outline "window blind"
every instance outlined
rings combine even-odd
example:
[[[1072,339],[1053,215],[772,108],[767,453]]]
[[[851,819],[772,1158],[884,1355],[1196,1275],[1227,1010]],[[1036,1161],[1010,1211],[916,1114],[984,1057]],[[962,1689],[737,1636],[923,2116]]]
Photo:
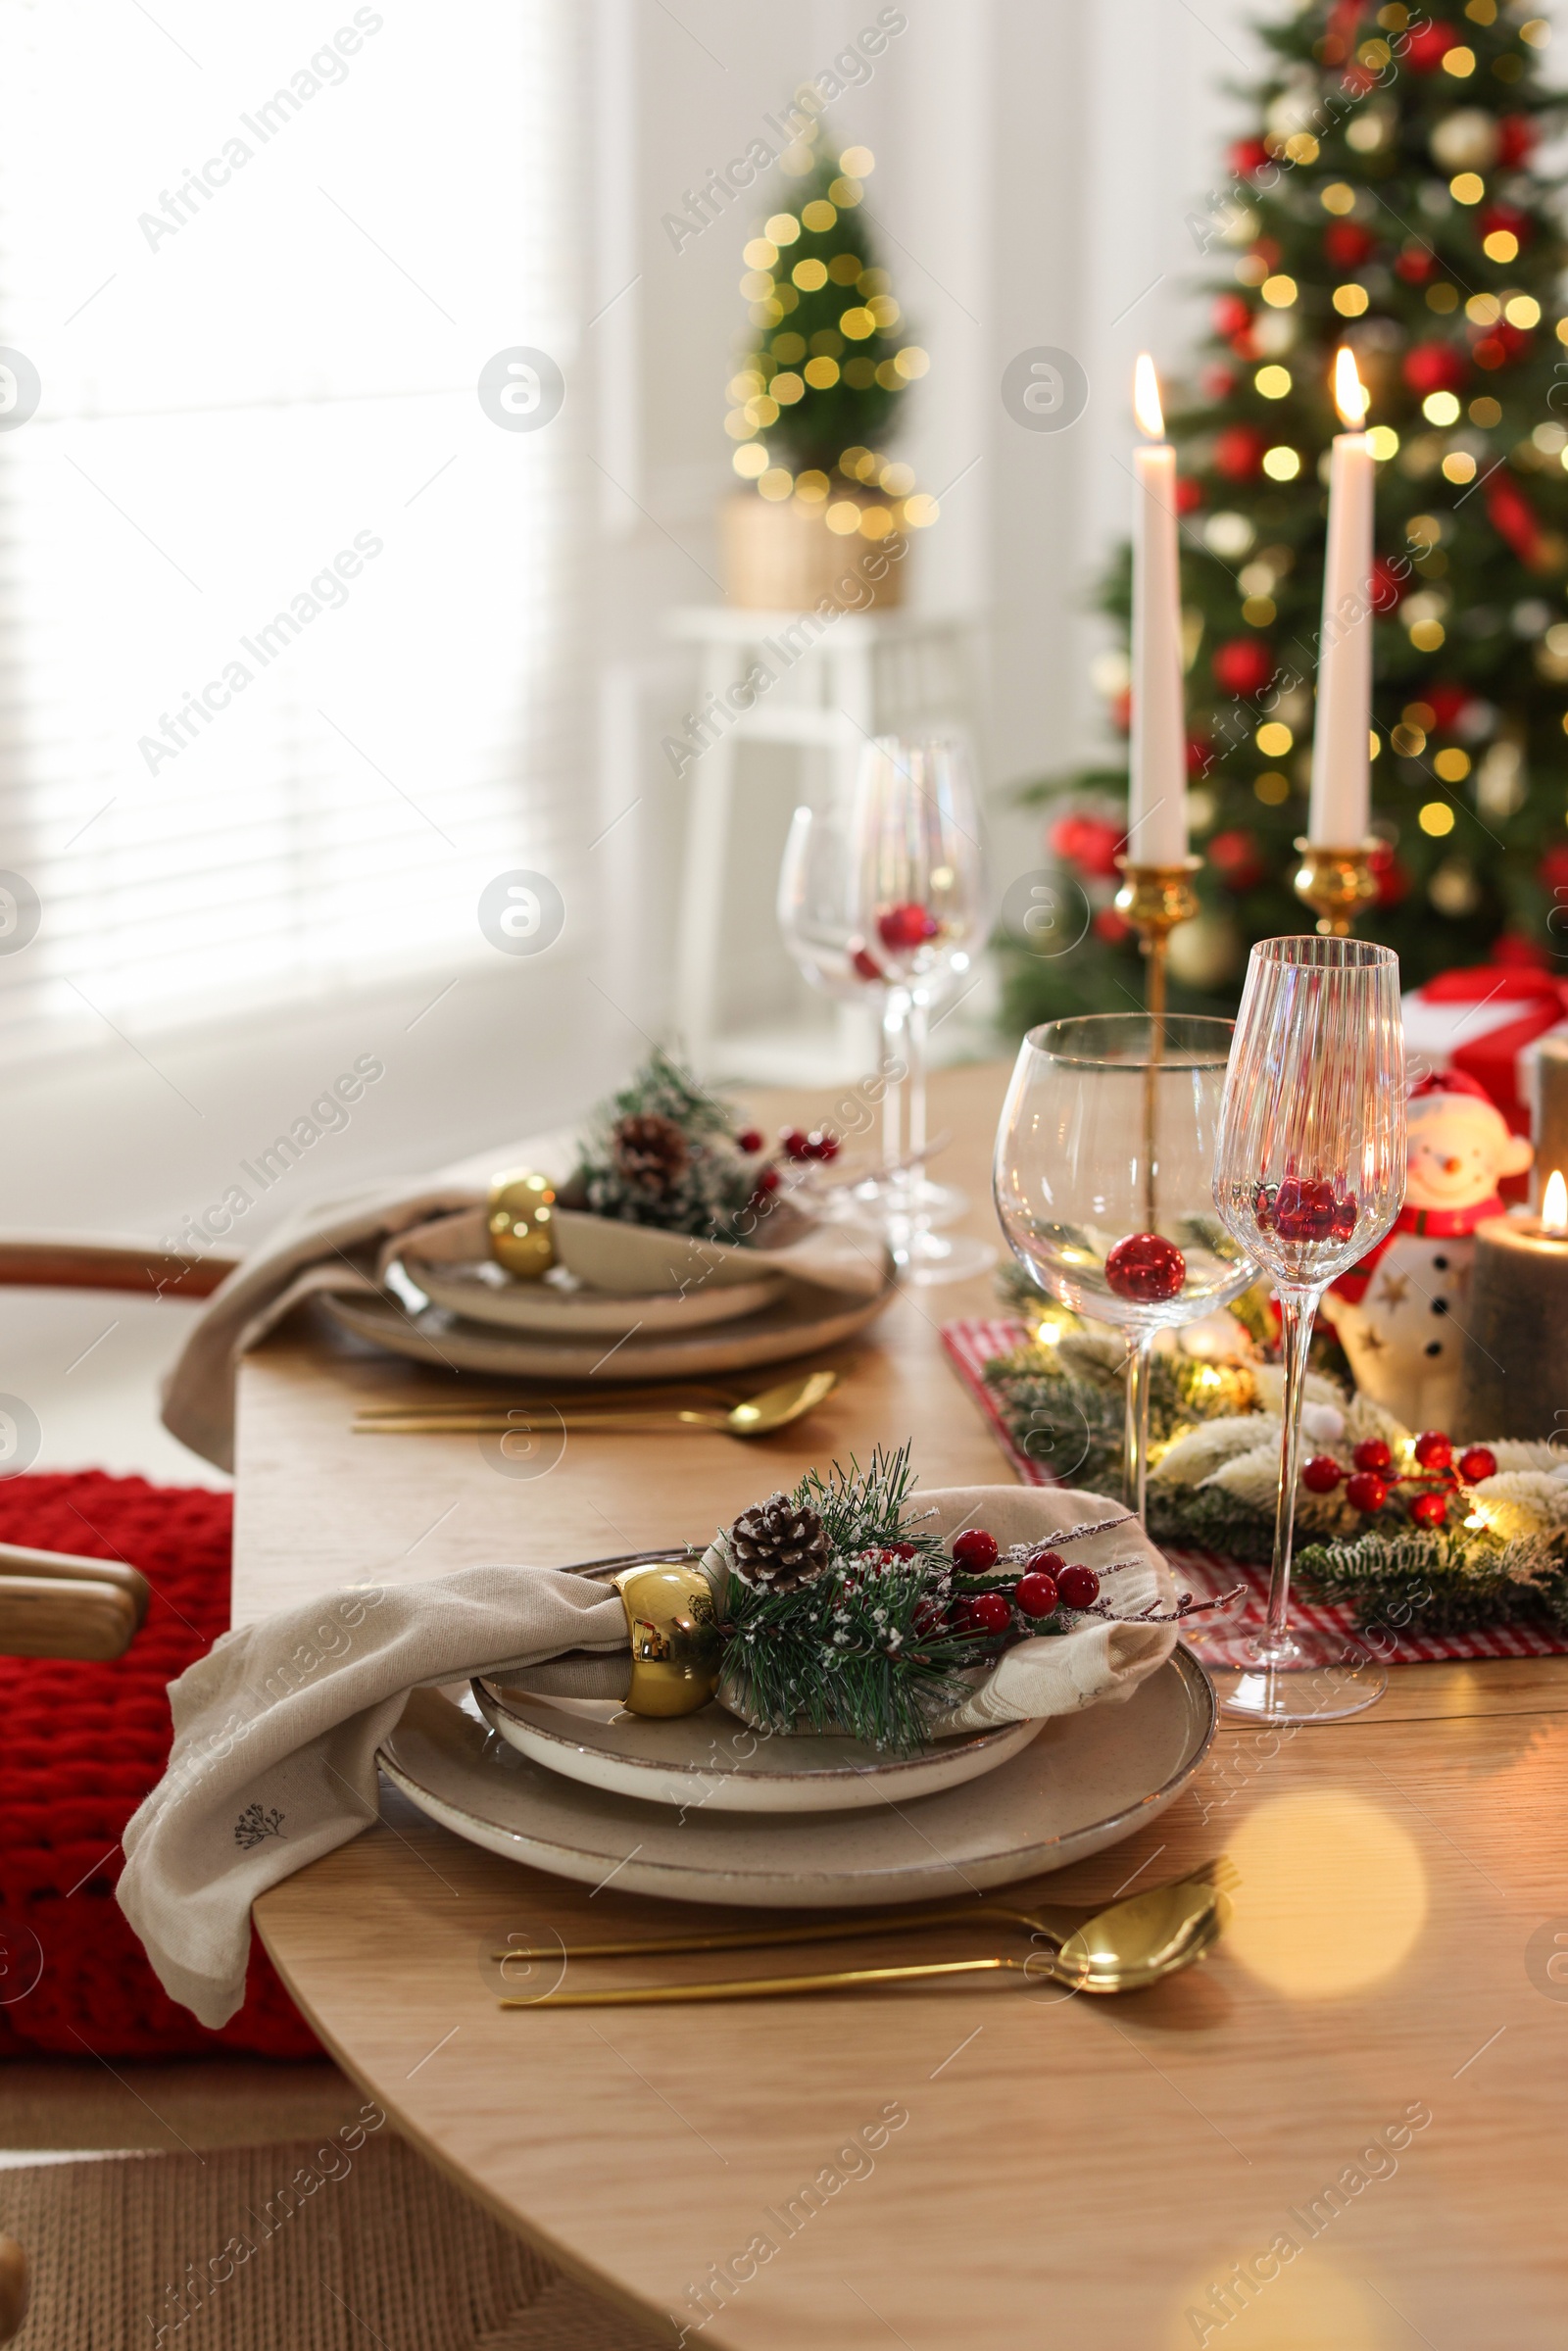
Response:
[[[0,17],[0,1055],[119,1030],[127,1035],[492,955],[475,919],[480,891],[509,867],[560,873],[572,855],[577,710],[573,404],[540,429],[505,429],[477,397],[480,372],[498,352],[528,345],[569,368],[574,333],[573,31],[565,0],[467,0],[456,17],[434,6],[289,0],[264,11],[100,0],[34,6],[12,0]]]

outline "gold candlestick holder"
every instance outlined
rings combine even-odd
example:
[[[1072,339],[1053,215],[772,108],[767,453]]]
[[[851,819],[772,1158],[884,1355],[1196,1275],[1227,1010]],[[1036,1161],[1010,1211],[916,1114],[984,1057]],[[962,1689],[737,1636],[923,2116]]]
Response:
[[[1167,947],[1171,930],[1198,914],[1200,905],[1192,879],[1202,861],[1193,856],[1171,864],[1152,864],[1118,856],[1116,863],[1124,878],[1113,904],[1140,937],[1142,952],[1147,959],[1146,1004],[1152,1019],[1162,1019],[1165,1010]]]
[[[1124,878],[1113,904],[1139,935],[1146,965],[1146,1003],[1151,1022],[1151,1047],[1145,1085],[1145,1206],[1147,1230],[1156,1230],[1157,1197],[1157,1082],[1166,1001],[1166,966],[1169,936],[1174,927],[1198,914],[1200,903],[1192,878],[1202,862],[1193,856],[1171,864],[1147,863],[1120,857],[1115,861]]]
[[[1348,936],[1357,913],[1377,900],[1378,885],[1369,860],[1376,843],[1370,839],[1352,848],[1324,847],[1298,838],[1295,845],[1303,861],[1293,879],[1297,896],[1319,915],[1315,930],[1323,936]]]

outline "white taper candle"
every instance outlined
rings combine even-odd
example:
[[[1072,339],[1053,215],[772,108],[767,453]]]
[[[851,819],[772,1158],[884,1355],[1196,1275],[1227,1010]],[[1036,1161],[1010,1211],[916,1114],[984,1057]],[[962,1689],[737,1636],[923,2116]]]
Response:
[[[1163,438],[1163,421],[1152,362],[1146,354],[1138,359],[1134,402],[1139,424],[1149,439],[1134,452],[1133,588],[1130,789],[1127,857],[1135,864],[1177,864],[1187,857],[1185,730],[1175,451]]]
[[[1367,835],[1370,804],[1370,749],[1373,624],[1370,587],[1373,557],[1375,463],[1368,434],[1357,428],[1338,434],[1332,442],[1328,522],[1307,837],[1312,846],[1356,849]],[[1359,428],[1365,416],[1367,398],[1349,350],[1342,347],[1337,359],[1335,398],[1343,422]]]

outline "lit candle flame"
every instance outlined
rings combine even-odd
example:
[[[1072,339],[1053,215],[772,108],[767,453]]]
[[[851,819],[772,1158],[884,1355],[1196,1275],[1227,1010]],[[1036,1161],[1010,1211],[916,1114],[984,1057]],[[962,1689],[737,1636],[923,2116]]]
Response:
[[[1349,429],[1359,429],[1364,425],[1369,398],[1367,389],[1359,377],[1353,353],[1348,345],[1341,345],[1336,356],[1334,391],[1335,403],[1342,422]]]
[[[1568,1236],[1568,1185],[1561,1170],[1553,1170],[1546,1183],[1543,1202],[1542,1219],[1543,1231],[1556,1235]]]
[[[1157,380],[1152,357],[1147,353],[1141,353],[1137,359],[1135,370],[1134,401],[1135,416],[1142,431],[1152,440],[1160,441],[1164,436],[1164,423]]]

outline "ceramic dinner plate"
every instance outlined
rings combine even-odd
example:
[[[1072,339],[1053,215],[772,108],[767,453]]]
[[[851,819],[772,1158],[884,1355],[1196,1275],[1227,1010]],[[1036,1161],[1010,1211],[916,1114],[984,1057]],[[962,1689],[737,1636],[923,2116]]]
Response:
[[[743,1318],[771,1304],[784,1287],[785,1277],[774,1272],[744,1284],[701,1284],[682,1296],[620,1294],[554,1281],[518,1282],[492,1260],[437,1264],[413,1256],[399,1260],[408,1279],[436,1305],[472,1321],[501,1328],[569,1338],[593,1335],[614,1338],[637,1330],[653,1334],[689,1331]]]
[[[494,1328],[435,1303],[414,1312],[390,1298],[337,1292],[319,1294],[321,1307],[345,1330],[402,1356],[449,1369],[551,1380],[590,1379],[614,1346],[613,1375],[617,1383],[664,1381],[781,1362],[836,1344],[860,1330],[885,1308],[896,1292],[890,1260],[888,1277],[878,1294],[866,1299],[792,1280],[778,1300],[730,1324],[676,1332],[638,1331],[619,1344],[603,1334],[579,1338]]]
[[[1019,1750],[987,1777],[937,1793],[836,1815],[735,1816],[695,1801],[681,1811],[584,1786],[537,1764],[488,1728],[470,1694],[459,1705],[433,1691],[416,1691],[378,1757],[389,1778],[426,1814],[469,1841],[556,1876],[677,1899],[761,1907],[862,1906],[955,1895],[1049,1872],[1124,1838],[1171,1804],[1198,1770],[1212,1738],[1217,1713],[1212,1686],[1197,1659],[1180,1647],[1129,1699],[1046,1723]]]
[[[480,1714],[493,1730],[535,1762],[594,1788],[647,1801],[718,1811],[757,1813],[837,1812],[926,1795],[995,1771],[1038,1733],[1037,1723],[1020,1723],[944,1740],[923,1755],[894,1759],[846,1737],[760,1737],[716,1702],[678,1719],[655,1720],[630,1714],[615,1701],[552,1697],[477,1681],[471,1686]]]

